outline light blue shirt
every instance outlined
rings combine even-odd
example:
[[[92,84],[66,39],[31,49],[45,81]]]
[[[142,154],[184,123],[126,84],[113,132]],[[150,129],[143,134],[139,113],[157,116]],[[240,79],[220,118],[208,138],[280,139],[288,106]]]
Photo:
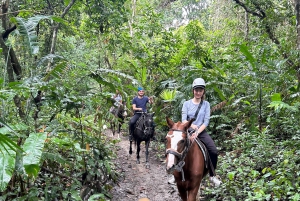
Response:
[[[114,105],[118,107],[120,105],[121,105],[120,101],[122,101],[122,96],[120,94],[116,94],[118,95],[114,98],[115,102]],[[113,98],[113,97],[112,96],[112,98]]]
[[[198,128],[203,124],[207,127],[209,123],[210,117],[210,103],[207,101],[203,101],[201,108],[196,119],[193,123],[193,124],[198,126]],[[182,108],[182,122],[186,120],[194,118],[196,112],[199,105],[200,104],[194,104],[192,100],[193,99],[186,101],[185,101]]]

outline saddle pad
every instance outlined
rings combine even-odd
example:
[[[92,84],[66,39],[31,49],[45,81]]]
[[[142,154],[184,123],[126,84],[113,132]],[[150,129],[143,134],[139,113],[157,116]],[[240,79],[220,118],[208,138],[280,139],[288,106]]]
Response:
[[[195,139],[197,143],[203,154],[205,163],[205,167],[209,169],[210,166],[209,159],[210,161],[209,154],[205,145],[201,140],[198,139],[200,138],[197,138]],[[211,168],[213,168],[212,166]]]

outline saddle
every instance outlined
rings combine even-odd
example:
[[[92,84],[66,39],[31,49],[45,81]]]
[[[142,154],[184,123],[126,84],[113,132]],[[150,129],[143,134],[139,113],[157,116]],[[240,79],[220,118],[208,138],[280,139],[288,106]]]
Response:
[[[135,125],[135,130],[139,130],[143,131],[145,135],[148,135],[149,133],[144,132],[145,127],[144,122],[145,115],[143,113],[141,116],[137,121]]]
[[[203,154],[205,162],[205,167],[210,170],[212,170],[213,174],[216,175],[215,172],[214,168],[211,161],[210,156],[205,144],[197,137],[196,139],[195,137],[195,140]],[[194,129],[190,128],[189,127],[188,132],[190,135],[194,133],[195,131]]]
[[[144,117],[143,116],[142,114],[137,121],[135,125],[135,129],[143,130],[143,121],[142,121]]]

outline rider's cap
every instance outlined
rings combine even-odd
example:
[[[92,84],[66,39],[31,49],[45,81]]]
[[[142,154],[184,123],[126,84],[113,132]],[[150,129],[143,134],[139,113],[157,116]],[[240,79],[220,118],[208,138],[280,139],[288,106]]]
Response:
[[[138,92],[139,91],[143,90],[143,88],[139,86],[138,88]]]
[[[199,88],[205,88],[206,85],[204,79],[200,78],[196,78],[193,82],[192,87],[194,88],[192,89]]]

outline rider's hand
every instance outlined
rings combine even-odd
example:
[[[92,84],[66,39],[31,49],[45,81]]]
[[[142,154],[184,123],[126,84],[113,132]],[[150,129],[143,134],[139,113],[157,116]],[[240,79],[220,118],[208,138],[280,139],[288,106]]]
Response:
[[[193,142],[197,137],[199,133],[198,134],[198,129],[196,129],[196,130],[190,137],[190,138]]]
[[[198,126],[193,124],[190,126],[190,127],[194,129],[196,132],[198,130]]]

